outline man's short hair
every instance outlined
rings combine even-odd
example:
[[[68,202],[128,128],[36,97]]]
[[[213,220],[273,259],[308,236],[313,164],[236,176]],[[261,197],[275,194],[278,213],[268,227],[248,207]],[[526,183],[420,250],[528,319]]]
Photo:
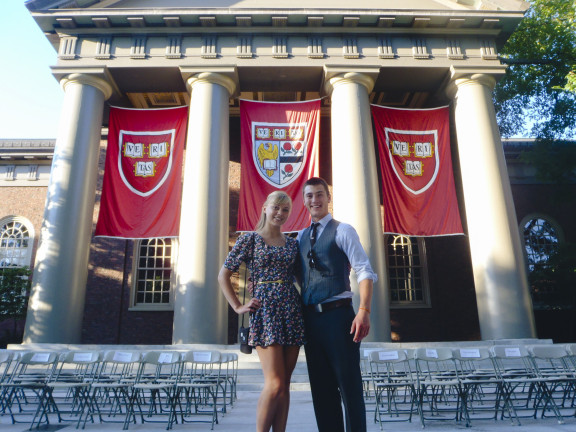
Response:
[[[330,193],[329,188],[327,183],[323,178],[317,177],[311,177],[305,182],[302,190],[304,195],[304,190],[306,186],[311,186],[322,185],[324,188],[328,197],[330,197]]]

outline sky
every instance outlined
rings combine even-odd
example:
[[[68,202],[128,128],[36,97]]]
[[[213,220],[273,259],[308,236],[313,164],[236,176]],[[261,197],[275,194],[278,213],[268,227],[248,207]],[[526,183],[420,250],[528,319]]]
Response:
[[[54,66],[57,61],[57,54],[24,5],[25,0],[3,0],[0,18],[0,98],[0,139],[30,139],[34,138],[47,139],[56,139],[64,93],[58,82],[51,74],[50,66]]]

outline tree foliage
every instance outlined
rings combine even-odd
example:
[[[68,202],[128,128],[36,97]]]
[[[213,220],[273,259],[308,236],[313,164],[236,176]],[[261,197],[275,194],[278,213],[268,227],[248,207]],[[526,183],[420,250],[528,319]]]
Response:
[[[26,314],[30,287],[30,270],[26,267],[4,267],[0,269],[0,322],[11,318],[18,319],[24,318]]]
[[[569,0],[531,0],[531,6],[522,22],[501,50],[501,60],[509,66],[505,76],[495,89],[495,103],[499,125],[503,136],[508,137],[516,135],[529,136],[546,140],[571,139],[576,138],[576,2]]]

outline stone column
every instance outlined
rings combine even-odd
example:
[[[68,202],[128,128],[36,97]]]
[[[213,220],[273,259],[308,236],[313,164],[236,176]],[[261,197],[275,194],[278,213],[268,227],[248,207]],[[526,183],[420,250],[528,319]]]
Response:
[[[229,139],[229,99],[236,89],[235,81],[226,74],[207,72],[193,75],[187,79],[187,86],[191,94],[184,177],[179,243],[179,253],[177,269],[177,290],[175,296],[173,344],[200,343],[227,344],[227,303],[219,288],[217,276],[228,251],[229,206],[228,201]]]
[[[468,230],[482,340],[517,338],[532,338],[536,336],[535,326],[520,235],[501,141],[492,100],[492,92],[496,83],[495,78],[490,74],[459,74],[453,69],[452,81],[449,87],[449,94],[454,100],[455,127],[456,131]]]
[[[65,93],[60,124],[54,154],[40,241],[36,259],[24,336],[24,343],[80,343],[84,305],[98,168],[98,162],[104,102],[112,93],[112,86],[101,78],[86,74],[69,74],[60,81]]]
[[[326,66],[326,91],[331,98],[332,165],[333,205],[334,217],[355,227],[362,243],[370,259],[371,264],[379,279],[374,285],[371,318],[371,329],[367,341],[390,342],[391,336],[388,277],[386,266],[376,162],[370,108],[368,96],[373,87],[380,68],[364,68],[353,71],[344,72]],[[358,305],[357,283],[353,274],[352,283],[355,294],[354,305]]]

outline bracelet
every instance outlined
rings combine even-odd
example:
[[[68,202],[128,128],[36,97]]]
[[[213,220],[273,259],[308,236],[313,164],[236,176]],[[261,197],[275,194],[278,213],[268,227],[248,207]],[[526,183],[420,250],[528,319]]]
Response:
[[[369,309],[361,307],[359,307],[359,310],[364,310],[368,313],[372,312],[369,310]]]

